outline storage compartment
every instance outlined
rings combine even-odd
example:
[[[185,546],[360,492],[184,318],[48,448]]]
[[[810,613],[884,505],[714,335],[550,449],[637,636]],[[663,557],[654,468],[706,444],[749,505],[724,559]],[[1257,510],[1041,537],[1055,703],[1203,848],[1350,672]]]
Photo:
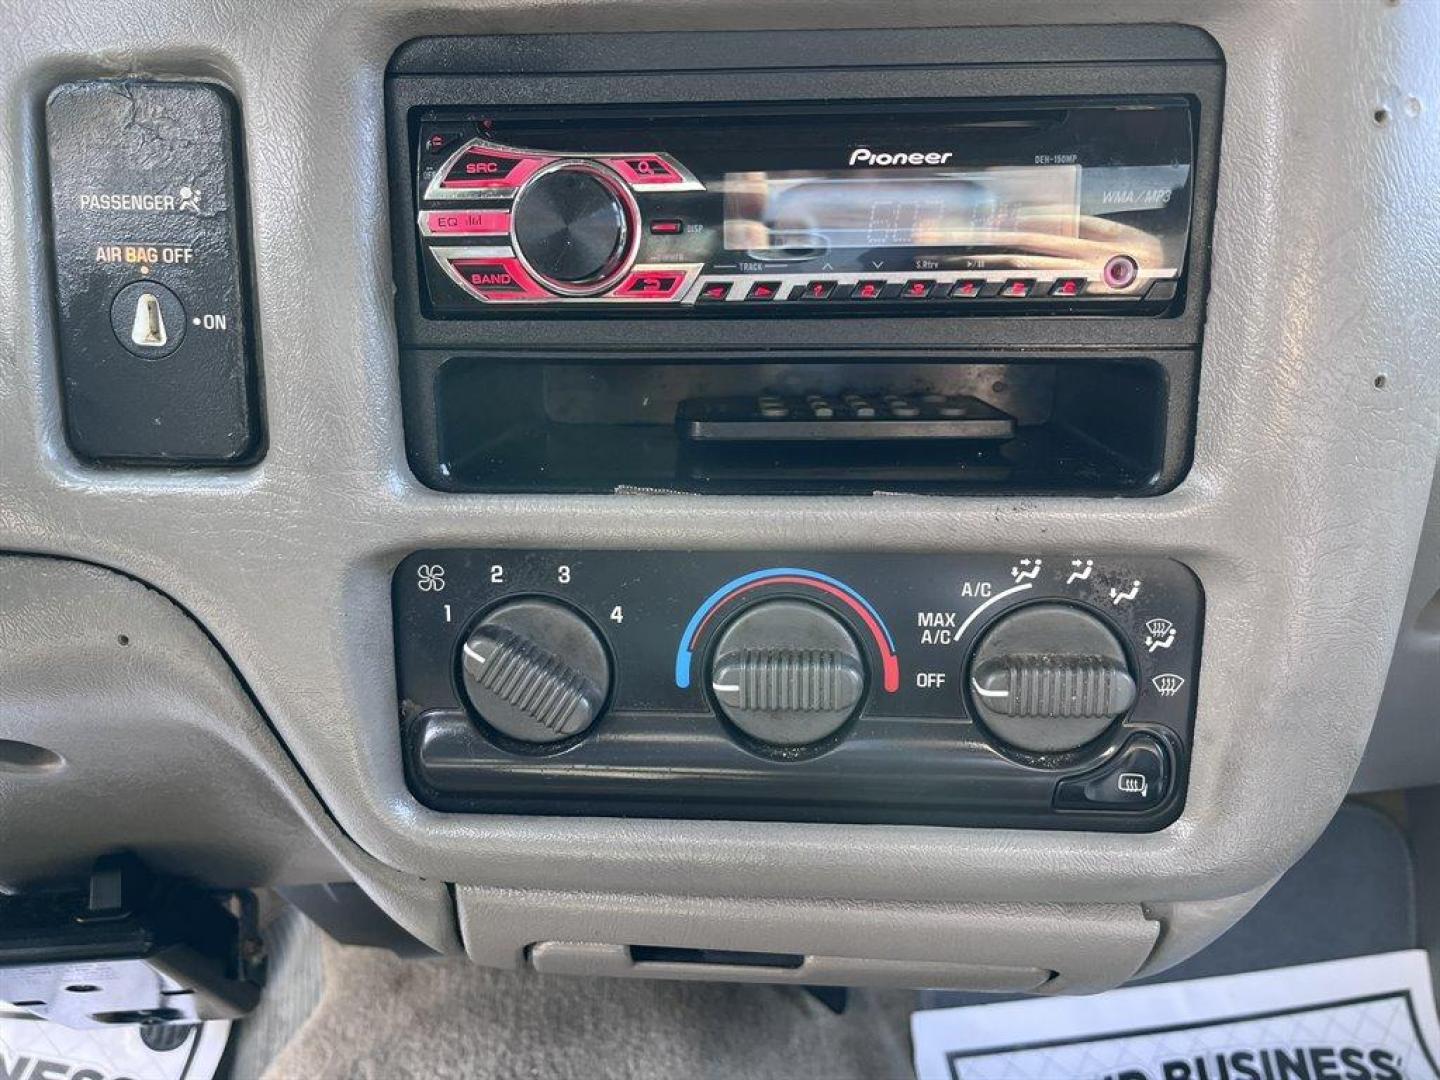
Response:
[[[958,362],[796,362],[622,363],[460,356],[438,363],[417,426],[434,429],[433,447],[412,447],[414,468],[431,486],[458,491],[605,492],[633,488],[728,494],[865,494],[879,492],[951,494],[975,491],[1146,494],[1174,486],[1187,460],[1191,359],[1187,352],[1148,357],[1011,359]]]
[[[856,986],[942,987],[990,992],[1088,993],[1113,987],[1132,977],[1153,951],[1161,927],[1138,904],[841,902],[794,899],[584,893],[457,884],[454,890],[460,928],[468,956],[479,964],[500,968],[527,968],[546,974]]]

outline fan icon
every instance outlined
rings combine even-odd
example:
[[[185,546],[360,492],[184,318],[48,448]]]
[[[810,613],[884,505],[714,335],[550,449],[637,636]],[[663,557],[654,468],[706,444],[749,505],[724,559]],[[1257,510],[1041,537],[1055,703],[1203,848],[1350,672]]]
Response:
[[[1163,697],[1174,697],[1185,683],[1185,678],[1175,674],[1166,673],[1154,677],[1151,681],[1158,693]]]
[[[417,571],[417,588],[423,592],[440,592],[444,590],[446,585],[444,567],[438,564],[427,564],[419,567]]]
[[[1145,643],[1148,653],[1153,653],[1160,649],[1168,649],[1174,644],[1176,637],[1176,630],[1174,626],[1169,620],[1162,618],[1152,618],[1145,623],[1146,636]]]

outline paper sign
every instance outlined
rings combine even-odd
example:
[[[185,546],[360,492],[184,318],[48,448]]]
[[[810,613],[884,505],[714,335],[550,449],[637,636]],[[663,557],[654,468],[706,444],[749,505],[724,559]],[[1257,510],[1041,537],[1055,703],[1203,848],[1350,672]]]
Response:
[[[918,1012],[912,1018],[916,1073],[924,1080],[1440,1080],[1440,1038],[1426,952],[1417,950],[1281,969],[1118,990],[1089,997],[1049,998]]]
[[[108,1028],[71,1029],[56,1023],[0,1014],[0,1080],[212,1080],[223,1055],[231,1026],[229,1021],[209,1021],[193,1026],[183,1039],[175,1038],[172,1048],[154,1049],[143,1040],[139,1025]],[[170,1046],[152,1038],[157,1045]]]

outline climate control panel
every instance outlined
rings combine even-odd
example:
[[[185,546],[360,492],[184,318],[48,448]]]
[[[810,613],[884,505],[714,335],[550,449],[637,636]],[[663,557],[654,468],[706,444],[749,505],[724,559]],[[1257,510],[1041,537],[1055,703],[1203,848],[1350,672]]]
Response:
[[[424,804],[448,811],[806,821],[899,822],[1139,831],[1163,828],[1183,806],[1199,660],[1204,598],[1196,576],[1175,560],[1043,553],[954,555],[685,552],[436,550],[416,553],[399,564],[393,581],[401,734],[410,786]]]

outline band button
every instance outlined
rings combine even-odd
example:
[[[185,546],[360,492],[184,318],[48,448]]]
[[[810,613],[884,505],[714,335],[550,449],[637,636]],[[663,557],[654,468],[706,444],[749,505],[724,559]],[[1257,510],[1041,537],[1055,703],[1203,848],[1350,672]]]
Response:
[[[481,299],[492,300],[518,299],[543,296],[543,292],[514,259],[491,259],[457,258],[449,260],[452,268],[470,290]]]

